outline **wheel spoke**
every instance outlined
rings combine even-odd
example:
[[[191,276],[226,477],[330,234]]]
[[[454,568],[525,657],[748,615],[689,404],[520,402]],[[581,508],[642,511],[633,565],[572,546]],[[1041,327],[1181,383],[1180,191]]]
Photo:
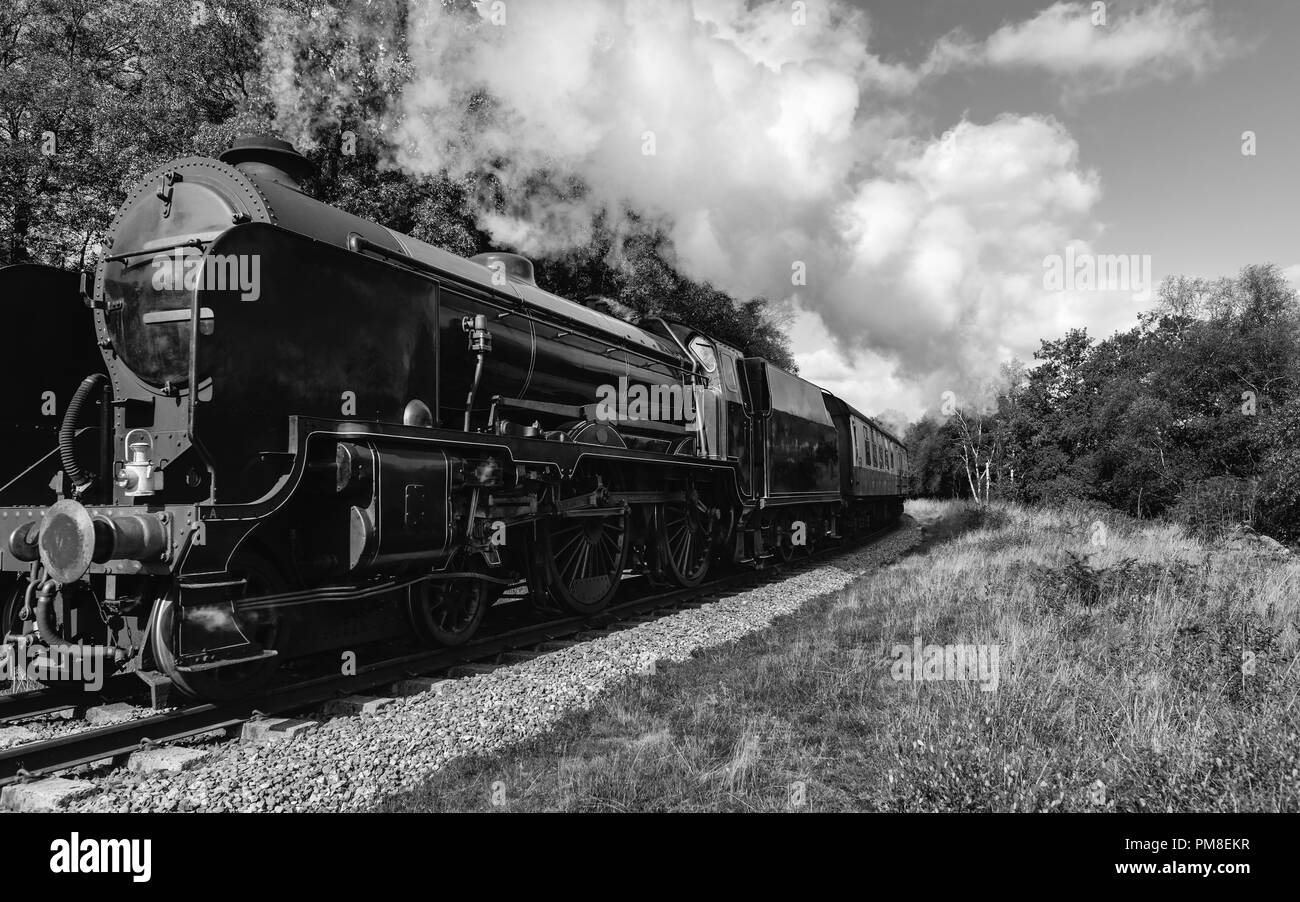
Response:
[[[583,612],[599,608],[611,598],[620,581],[627,550],[627,514],[614,516],[588,517],[566,522],[557,519],[545,524],[541,538],[542,561],[552,598],[564,606]]]
[[[584,535],[580,530],[556,552],[557,559],[562,557],[578,542],[584,538]]]
[[[663,561],[671,577],[680,584],[689,585],[696,583],[703,575],[707,568],[709,543],[707,533],[707,519],[702,517],[690,501],[684,504],[673,504],[664,506],[660,532],[660,540],[663,546]]]
[[[602,546],[606,549],[605,554],[606,558],[611,566],[617,562],[621,549],[621,544],[618,538],[612,537],[607,534],[602,534]]]
[[[567,582],[571,582],[579,576],[581,571],[581,565],[586,544],[583,542],[576,546],[573,550],[563,561],[562,567],[559,571],[561,578]]]
[[[578,563],[576,570],[575,580],[585,578],[588,572],[587,566],[591,550],[591,545],[585,541],[580,547]]]

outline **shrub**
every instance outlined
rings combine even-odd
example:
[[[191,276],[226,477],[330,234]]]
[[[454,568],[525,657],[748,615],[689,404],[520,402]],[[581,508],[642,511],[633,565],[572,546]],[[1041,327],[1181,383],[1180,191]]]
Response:
[[[1171,518],[1187,526],[1193,533],[1202,538],[1214,538],[1242,524],[1254,527],[1258,517],[1260,497],[1258,479],[1222,476],[1208,478],[1191,484],[1181,493],[1178,500],[1169,513]]]

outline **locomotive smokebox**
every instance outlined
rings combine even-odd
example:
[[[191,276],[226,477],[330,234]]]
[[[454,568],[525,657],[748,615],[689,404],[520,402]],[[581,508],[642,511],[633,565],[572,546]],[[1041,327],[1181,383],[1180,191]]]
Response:
[[[316,166],[299,152],[288,142],[264,135],[244,135],[235,139],[229,149],[219,155],[220,160],[252,175],[272,179],[302,192],[300,183],[316,173]]]

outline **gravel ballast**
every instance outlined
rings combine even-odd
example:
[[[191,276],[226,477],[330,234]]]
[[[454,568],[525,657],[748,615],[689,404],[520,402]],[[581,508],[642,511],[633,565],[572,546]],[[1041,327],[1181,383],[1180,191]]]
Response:
[[[863,550],[848,553],[774,583],[486,674],[444,683],[436,690],[395,700],[376,713],[334,718],[305,734],[263,745],[240,742],[215,750],[209,761],[182,773],[115,773],[97,781],[97,792],[67,806],[72,811],[353,811],[370,809],[380,797],[412,786],[432,771],[461,756],[493,752],[545,733],[570,712],[588,707],[600,693],[636,675],[649,672],[651,662],[682,662],[698,651],[738,639],[888,563],[920,541],[920,530],[907,518],[901,528]]]

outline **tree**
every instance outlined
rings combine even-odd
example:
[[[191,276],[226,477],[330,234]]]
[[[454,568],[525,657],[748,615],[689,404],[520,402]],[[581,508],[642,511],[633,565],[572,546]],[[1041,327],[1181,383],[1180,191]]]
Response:
[[[85,267],[128,186],[164,159],[193,151],[193,139],[203,126],[228,117],[241,102],[246,80],[255,67],[260,27],[259,5],[251,0],[208,2],[205,22],[195,21],[195,7],[158,0],[13,0],[0,9],[0,259],[0,264],[33,261],[73,268]],[[201,27],[202,39],[191,39]]]
[[[537,174],[521,197],[506,197],[492,172],[417,175],[395,167],[393,98],[400,95],[412,73],[406,47],[407,3],[363,0],[284,0],[270,7],[252,0],[213,0],[189,5],[156,0],[15,0],[0,8],[0,265],[31,260],[74,269],[88,269],[125,193],[143,174],[170,158],[194,154],[216,157],[239,134],[264,132],[288,138],[318,165],[307,189],[325,202],[466,257],[491,248],[481,217],[511,205],[543,208],[584,196],[586,188],[577,176],[567,180],[566,197],[552,196],[557,180]],[[667,316],[703,330],[747,352],[794,370],[787,340],[763,297],[741,302],[678,271],[666,230],[633,211],[620,211],[617,235],[607,211],[597,210],[588,244],[537,260],[540,284],[562,295],[630,317]],[[490,110],[492,97],[473,94],[470,105]]]
[[[956,450],[958,445],[955,427],[950,418],[946,421],[927,415],[909,428],[904,440],[908,448],[910,464],[909,489],[913,494],[937,497],[959,497],[963,490],[959,458]]]
[[[1004,369],[990,414],[964,407],[939,430],[929,427],[908,433],[919,461],[921,490],[958,483],[973,497],[1008,496],[1030,501],[1084,500],[1106,504],[1139,516],[1170,514],[1206,525],[1257,519],[1275,532],[1300,535],[1294,491],[1300,482],[1296,446],[1300,368],[1300,298],[1275,266],[1246,266],[1236,278],[1215,280],[1169,279],[1162,285],[1158,304],[1134,328],[1097,342],[1080,329],[1041,343],[1034,369]],[[949,458],[934,453],[933,437],[946,431],[956,453]]]

